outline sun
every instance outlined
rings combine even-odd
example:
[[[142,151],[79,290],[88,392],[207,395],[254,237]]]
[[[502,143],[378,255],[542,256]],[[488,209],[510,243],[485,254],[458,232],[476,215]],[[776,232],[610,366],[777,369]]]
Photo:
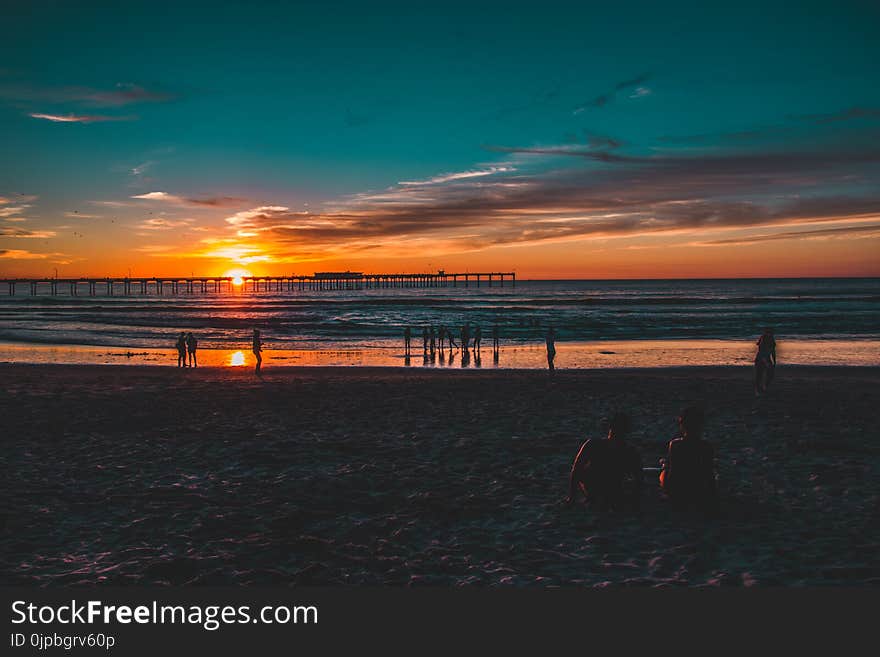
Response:
[[[234,286],[239,287],[243,285],[245,278],[254,276],[249,270],[238,268],[226,271],[223,276],[228,278],[232,278],[232,282]]]
[[[239,367],[245,365],[245,357],[242,351],[236,351],[230,355],[229,365],[233,367]]]

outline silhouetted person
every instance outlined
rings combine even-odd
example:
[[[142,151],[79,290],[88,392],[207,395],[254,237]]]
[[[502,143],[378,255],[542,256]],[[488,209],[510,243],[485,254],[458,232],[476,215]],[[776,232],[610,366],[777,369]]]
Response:
[[[459,347],[458,346],[455,342],[454,337],[452,330],[451,330],[447,328],[446,331],[447,339],[449,343],[450,349],[455,348]]]
[[[428,327],[423,327],[422,337],[423,339],[423,353],[426,354],[428,353],[429,343],[430,338],[429,333]]]
[[[405,356],[409,356],[411,352],[411,329],[408,325],[404,330],[405,355]]]
[[[462,325],[460,328],[460,334],[461,348],[463,351],[467,351],[469,347],[470,338],[467,325]]]
[[[444,341],[447,332],[445,327],[441,325],[439,328],[439,334],[438,338],[439,348],[442,353],[444,346]],[[451,349],[451,344],[450,347]]]
[[[556,334],[554,328],[550,327],[547,333],[545,341],[546,343],[548,366],[549,370],[555,370],[554,363],[556,352],[555,342],[556,340]]]
[[[497,322],[493,326],[492,331],[493,349],[497,361],[497,355],[500,347],[499,342],[499,335],[500,337],[499,328]]]
[[[181,332],[176,343],[176,347],[178,354],[178,360],[177,367],[187,367],[186,356],[187,347],[186,344],[186,334],[183,332]]]
[[[436,349],[436,331],[433,325],[430,328],[430,353],[433,355]]]
[[[186,344],[189,360],[189,365],[192,367],[197,367],[197,341],[192,332],[186,334]]]
[[[262,360],[261,353],[263,344],[261,340],[261,334],[258,329],[254,329],[253,332],[252,351],[256,359],[255,371],[258,375],[261,374],[261,366]]]
[[[481,347],[481,339],[482,335],[480,326],[476,326],[474,332],[473,347],[474,351],[479,351]]]
[[[755,394],[757,396],[766,391],[769,384],[772,380],[775,372],[776,360],[776,344],[773,328],[765,328],[763,333],[757,341],[757,352],[755,358]]]
[[[637,449],[625,441],[630,429],[630,419],[626,413],[617,413],[612,417],[606,439],[589,439],[583,443],[572,465],[569,480],[569,493],[563,502],[571,504],[579,492],[583,494],[589,504],[602,510],[619,509],[640,509],[642,474],[641,458]]]
[[[678,418],[680,429],[679,437],[669,442],[667,453],[660,475],[660,485],[672,503],[678,508],[711,510],[717,505],[717,495],[714,466],[714,447],[702,438],[705,419],[702,409],[694,405],[685,409]]]

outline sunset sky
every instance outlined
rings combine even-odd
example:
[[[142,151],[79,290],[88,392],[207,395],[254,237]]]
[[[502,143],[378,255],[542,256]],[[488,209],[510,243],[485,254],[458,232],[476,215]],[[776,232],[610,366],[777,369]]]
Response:
[[[515,270],[520,278],[584,278],[880,275],[880,5],[875,2],[767,3],[558,3],[529,3],[274,3],[4,3],[4,34],[0,51],[0,275],[216,275],[238,267],[261,275],[347,269],[369,272]]]

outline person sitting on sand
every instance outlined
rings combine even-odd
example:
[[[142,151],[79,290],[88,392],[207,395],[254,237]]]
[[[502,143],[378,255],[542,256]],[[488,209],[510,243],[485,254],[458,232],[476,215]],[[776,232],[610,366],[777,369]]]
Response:
[[[253,332],[252,347],[252,351],[256,358],[255,373],[259,375],[261,374],[261,367],[262,359],[261,354],[263,343],[261,340],[261,333],[259,329],[254,329]]]
[[[178,354],[178,360],[177,365],[180,369],[180,367],[187,367],[187,360],[186,362],[187,355],[186,336],[185,332],[181,332],[176,343],[176,347]]]
[[[612,417],[606,439],[589,439],[583,443],[575,458],[569,476],[569,492],[564,502],[571,505],[579,490],[590,504],[604,510],[629,508],[637,511],[640,506],[642,475],[641,457],[637,449],[625,441],[631,425],[629,416],[625,413],[617,413]]]
[[[717,494],[714,467],[714,447],[702,437],[705,420],[703,410],[695,405],[685,409],[678,418],[680,429],[680,436],[669,442],[666,457],[659,477],[661,488],[672,503],[679,508],[699,508],[710,511],[717,503]]]
[[[755,364],[755,395],[758,396],[767,390],[768,385],[772,381],[776,364],[776,344],[773,328],[765,328],[763,333],[757,342],[757,351],[754,362]]]
[[[189,358],[189,363],[190,367],[197,367],[197,359],[196,355],[197,345],[197,341],[192,332],[188,332],[186,336],[186,346]]]

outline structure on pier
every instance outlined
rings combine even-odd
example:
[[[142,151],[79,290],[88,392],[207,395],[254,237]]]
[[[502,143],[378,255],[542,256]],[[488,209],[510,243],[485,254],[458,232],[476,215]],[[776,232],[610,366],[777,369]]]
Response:
[[[12,278],[0,279],[0,289],[5,285],[9,295],[15,295],[17,290],[27,288],[31,295],[57,295],[65,292],[70,296],[95,296],[101,294],[108,296],[203,294],[239,292],[283,292],[405,288],[464,287],[498,284],[502,288],[506,280],[515,286],[516,276],[514,272],[480,272],[448,273],[441,270],[435,273],[368,274],[360,272],[317,272],[312,275],[266,276],[253,276],[241,277],[241,285],[235,285],[236,277],[205,277],[47,278]]]

